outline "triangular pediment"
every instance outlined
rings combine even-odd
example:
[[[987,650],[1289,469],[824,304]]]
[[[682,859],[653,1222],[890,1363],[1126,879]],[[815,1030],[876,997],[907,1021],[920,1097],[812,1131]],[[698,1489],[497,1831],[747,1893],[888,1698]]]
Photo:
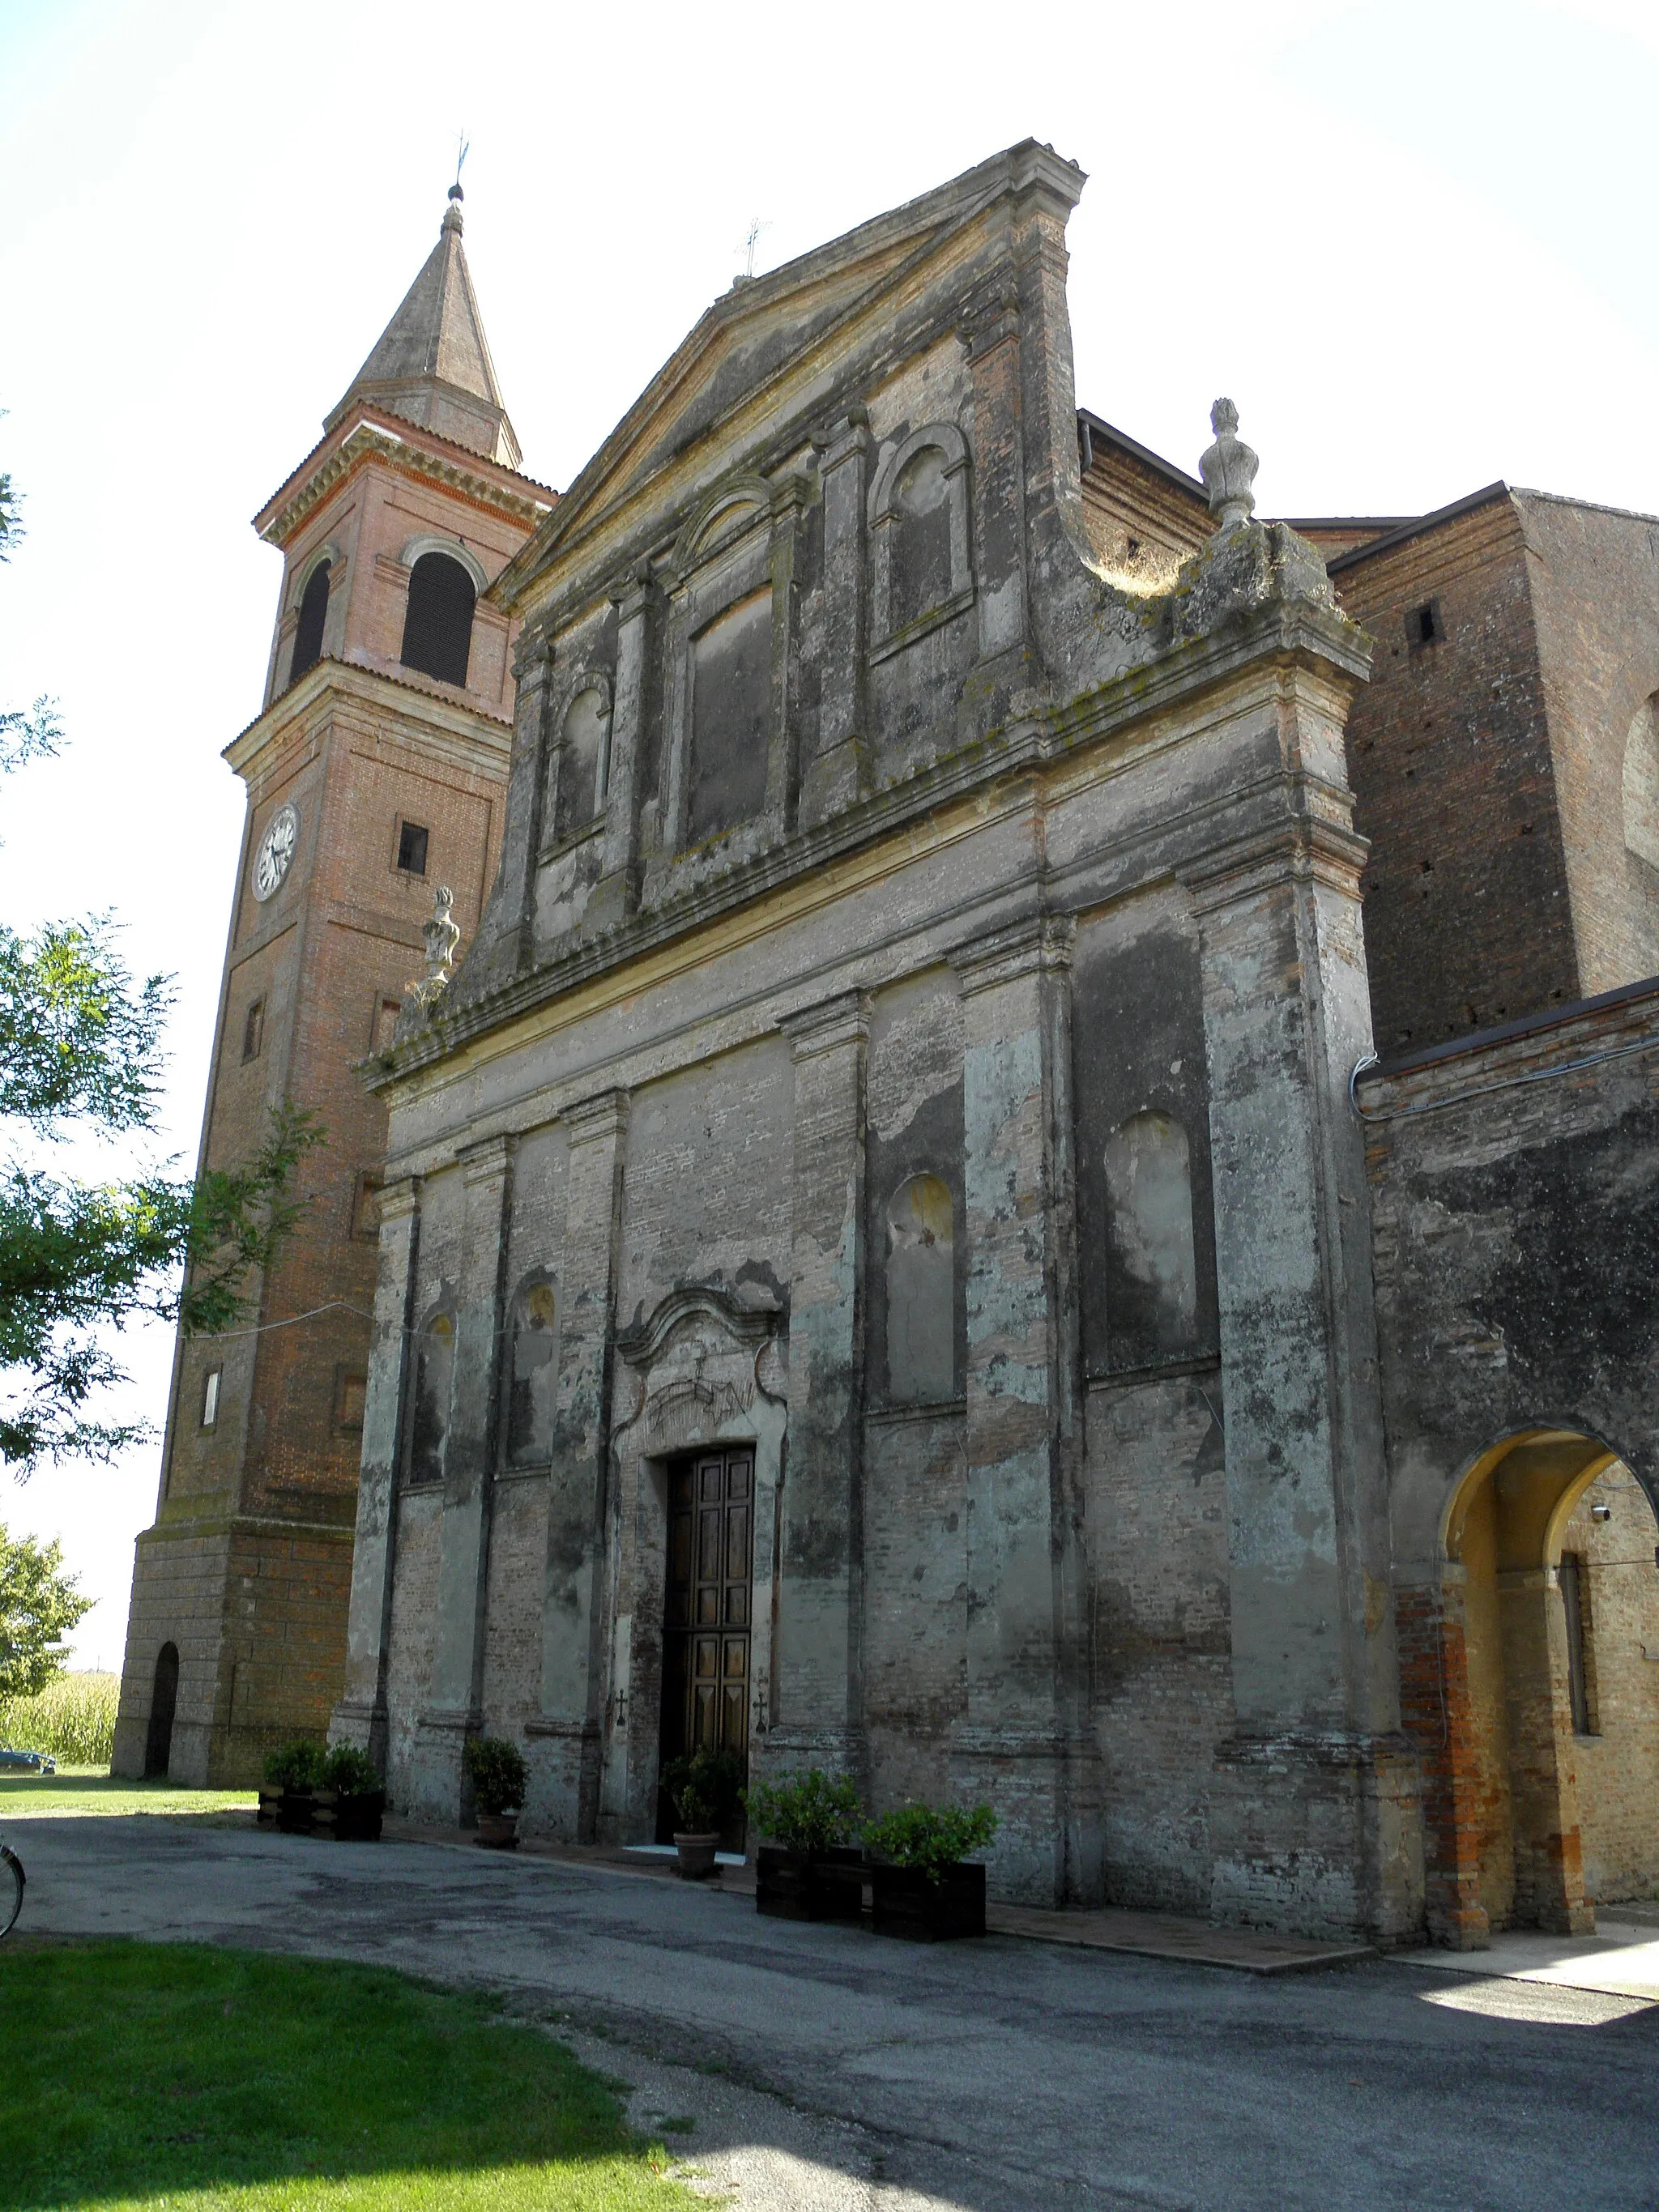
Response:
[[[1038,180],[1073,205],[1084,180],[1080,170],[1030,140],[763,276],[739,281],[707,311],[566,491],[556,512],[497,583],[496,596],[510,602],[538,570],[650,495],[677,471],[693,489],[698,473],[736,465],[750,422],[778,423],[834,412],[836,359],[846,360],[866,325],[895,325],[902,304],[925,291],[932,264],[946,259],[997,202]]]

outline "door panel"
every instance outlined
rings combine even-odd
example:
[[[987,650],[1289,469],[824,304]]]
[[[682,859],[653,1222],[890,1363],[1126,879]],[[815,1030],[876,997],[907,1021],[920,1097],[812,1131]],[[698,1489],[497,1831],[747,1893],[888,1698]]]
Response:
[[[668,1530],[660,1747],[661,1764],[700,1748],[732,1751],[746,1759],[748,1735],[753,1475],[752,1447],[706,1453],[671,1465],[668,1471]],[[665,1793],[659,1793],[658,1838],[669,1839],[675,1819]]]

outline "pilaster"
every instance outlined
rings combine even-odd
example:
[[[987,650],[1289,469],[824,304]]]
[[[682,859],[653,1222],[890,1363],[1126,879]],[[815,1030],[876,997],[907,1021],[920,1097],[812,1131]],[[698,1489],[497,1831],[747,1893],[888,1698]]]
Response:
[[[788,1467],[784,1488],[777,1638],[773,1661],[774,1706],[766,1756],[781,1765],[816,1765],[863,1778],[866,1771],[860,1628],[863,1554],[861,1445],[864,1348],[864,1147],[867,1010],[862,994],[851,993],[805,1010],[783,1022],[794,1057],[793,1202],[789,1353]]]
[[[617,651],[602,872],[585,910],[589,927],[613,925],[632,912],[637,900],[640,869],[640,809],[647,795],[650,649],[653,618],[661,597],[644,562],[611,586],[610,595],[617,610]]]
[[[445,1451],[435,1620],[428,1705],[419,1718],[413,1787],[417,1814],[451,1824],[461,1818],[465,1799],[459,1756],[465,1735],[479,1726],[504,1274],[510,1204],[513,1139],[496,1136],[460,1149],[465,1218],[450,1420]]]
[[[1317,1932],[1405,1933],[1421,1920],[1421,1842],[1414,1755],[1400,1732],[1398,1663],[1389,1589],[1390,1569],[1365,1182],[1359,1130],[1348,1109],[1348,1073],[1372,1044],[1358,889],[1365,847],[1340,819],[1308,815],[1292,777],[1283,819],[1188,870],[1200,935],[1216,1230],[1231,1566],[1231,1626],[1236,1733],[1218,1749],[1212,1913]],[[1321,712],[1303,713],[1293,678],[1274,702],[1283,757],[1303,760],[1322,749]]]
[[[867,789],[869,763],[863,683],[866,641],[868,578],[866,550],[866,516],[871,437],[866,409],[856,404],[840,420],[813,434],[822,498],[823,556],[821,678],[817,745],[802,781],[799,818],[807,827],[843,810]]]
[[[386,1184],[380,1195],[377,1286],[365,1408],[348,1629],[345,1692],[331,1720],[330,1741],[352,1743],[367,1751],[384,1778],[388,1754],[387,1668],[394,1579],[403,1418],[411,1364],[420,1231],[420,1180],[410,1176]]]
[[[604,1696],[605,1522],[615,1287],[629,1103],[626,1094],[612,1090],[580,1103],[566,1115],[569,1156],[564,1246],[557,1293],[562,1304],[541,1628],[541,1711],[528,1725],[531,1782],[526,1815],[534,1828],[573,1841],[592,1841],[598,1810],[601,1717]]]
[[[1097,1899],[1102,1852],[1094,1759],[1082,1740],[1077,1643],[1082,1583],[1075,1538],[1081,1497],[1069,1068],[1070,922],[1035,915],[963,949],[953,959],[963,1001],[967,1335],[968,1596],[966,1715],[953,1742],[952,1771],[960,1798],[992,1802],[1000,1818],[990,1875],[996,1895],[1047,1905]]]

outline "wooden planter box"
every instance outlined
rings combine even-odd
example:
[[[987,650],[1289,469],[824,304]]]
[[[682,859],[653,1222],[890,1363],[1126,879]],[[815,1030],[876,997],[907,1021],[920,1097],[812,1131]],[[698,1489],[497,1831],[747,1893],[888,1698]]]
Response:
[[[863,1851],[853,1847],[835,1847],[816,1854],[799,1853],[778,1845],[762,1844],[757,1855],[757,1911],[768,1916],[814,1922],[830,1920],[858,1921],[861,1917],[866,1869]]]
[[[325,1799],[331,1810],[332,1793],[283,1791],[276,1799],[276,1817],[278,1827],[284,1832],[308,1834],[312,1832],[318,1812]]]
[[[518,1812],[492,1814],[480,1810],[477,1815],[477,1833],[474,1841],[481,1847],[500,1850],[515,1850],[518,1843]]]
[[[871,1866],[874,1932],[908,1940],[935,1941],[986,1935],[986,1869],[982,1863],[963,1863],[946,1870],[936,1884],[922,1871],[876,1862]]]
[[[369,1841],[380,1840],[385,1803],[384,1792],[374,1791],[337,1796],[331,1814],[319,1820],[338,1841]]]
[[[260,1825],[276,1825],[279,1820],[280,1792],[261,1787],[258,1792],[257,1822]]]

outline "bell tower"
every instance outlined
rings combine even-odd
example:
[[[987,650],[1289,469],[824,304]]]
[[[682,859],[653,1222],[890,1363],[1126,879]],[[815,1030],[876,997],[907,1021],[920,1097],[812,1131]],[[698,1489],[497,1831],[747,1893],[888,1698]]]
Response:
[[[511,739],[513,626],[488,598],[489,586],[553,506],[556,495],[522,474],[463,249],[462,192],[455,185],[434,249],[310,452],[254,520],[284,564],[262,713],[225,750],[248,795],[199,1153],[201,1168],[229,1166],[258,1149],[270,1109],[285,1097],[317,1113],[327,1137],[301,1169],[307,1212],[235,1333],[176,1346],[155,1522],[137,1539],[114,1770],[199,1784],[253,1780],[267,1748],[295,1734],[322,1734],[341,1693],[386,1127],[384,1110],[353,1070],[388,1041],[406,988],[422,969],[422,927],[444,886],[465,942],[473,935],[495,868]]]

